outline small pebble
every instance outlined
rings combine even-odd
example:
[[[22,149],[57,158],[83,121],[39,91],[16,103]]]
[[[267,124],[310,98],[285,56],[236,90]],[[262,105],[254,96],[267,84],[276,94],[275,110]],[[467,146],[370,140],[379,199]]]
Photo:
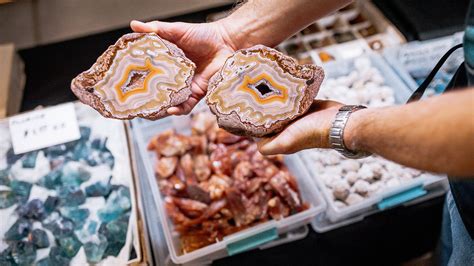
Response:
[[[340,182],[335,183],[333,188],[333,192],[334,198],[339,200],[344,201],[348,196],[350,192],[350,190],[349,192],[350,187],[347,182],[343,181],[338,181]]]
[[[345,201],[348,205],[353,205],[358,203],[364,200],[364,198],[358,194],[354,193],[350,193],[352,194],[349,194]]]
[[[362,180],[358,180],[353,186],[355,192],[361,195],[361,196],[365,196],[368,192],[370,184],[366,181]]]
[[[344,202],[337,200],[334,202],[334,206],[337,208],[343,208],[347,206]]]
[[[357,173],[358,172],[349,172],[345,175],[347,182],[351,185],[353,185],[358,179],[359,181],[359,177]]]

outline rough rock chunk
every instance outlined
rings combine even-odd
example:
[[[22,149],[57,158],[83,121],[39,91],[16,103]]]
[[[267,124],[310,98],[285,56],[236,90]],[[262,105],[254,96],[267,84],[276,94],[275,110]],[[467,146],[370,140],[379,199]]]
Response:
[[[323,69],[314,65],[300,65],[293,59],[273,49],[260,45],[253,47],[237,51],[234,55],[228,58],[223,67],[210,80],[206,100],[211,110],[217,117],[219,126],[234,134],[248,136],[261,137],[281,131],[290,122],[305,113],[311,105],[324,77]]]
[[[113,45],[108,48],[97,60],[95,64],[88,70],[82,73],[72,80],[71,88],[75,95],[84,103],[89,105],[106,117],[121,119],[131,119],[135,117],[140,117],[154,120],[165,116],[167,108],[177,105],[187,100],[191,94],[190,85],[194,74],[195,64],[185,57],[184,53],[175,45],[163,39],[153,33],[131,33],[123,36]]]

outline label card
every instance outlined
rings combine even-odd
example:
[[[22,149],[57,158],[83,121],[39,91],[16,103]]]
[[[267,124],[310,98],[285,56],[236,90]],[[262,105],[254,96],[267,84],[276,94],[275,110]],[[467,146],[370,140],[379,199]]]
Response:
[[[9,118],[9,126],[13,148],[15,154],[20,154],[60,144],[76,140],[80,138],[80,133],[77,119],[73,103],[68,103],[40,110],[30,112]]]

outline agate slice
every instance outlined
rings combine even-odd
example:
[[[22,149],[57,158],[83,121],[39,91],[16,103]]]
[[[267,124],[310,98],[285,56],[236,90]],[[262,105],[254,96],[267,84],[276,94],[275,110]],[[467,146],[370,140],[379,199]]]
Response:
[[[108,48],[97,60],[95,64],[88,70],[82,73],[72,80],[71,88],[75,95],[84,103],[89,105],[106,117],[121,119],[131,119],[135,117],[140,117],[154,120],[165,116],[167,108],[178,105],[188,99],[191,94],[190,86],[195,70],[195,64],[185,57],[184,53],[175,45],[161,38],[153,33],[131,33],[123,36],[113,45]]]
[[[293,58],[286,56],[275,50],[261,45],[257,45],[248,49],[240,50],[227,59],[222,69],[215,74],[210,80],[206,100],[211,110],[217,117],[219,126],[234,134],[258,137],[266,136],[280,131],[293,120],[305,113],[309,108],[318,91],[324,76],[323,68],[313,65],[299,65]]]

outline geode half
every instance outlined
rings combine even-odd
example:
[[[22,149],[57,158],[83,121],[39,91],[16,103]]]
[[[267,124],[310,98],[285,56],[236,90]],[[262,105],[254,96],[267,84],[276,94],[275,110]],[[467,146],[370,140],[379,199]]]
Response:
[[[92,107],[106,117],[121,119],[131,119],[135,117],[140,117],[153,120],[166,116],[167,108],[181,104],[188,99],[191,94],[190,88],[195,69],[195,64],[187,58],[182,50],[172,43],[160,38],[156,33],[131,33],[123,36],[113,45],[108,48],[97,60],[95,64],[88,70],[82,73],[72,80],[71,88],[75,95],[84,103]]]
[[[211,110],[217,117],[219,126],[234,134],[257,137],[262,137],[279,132],[293,120],[305,113],[311,105],[318,91],[324,77],[323,68],[313,65],[299,65],[293,58],[286,56],[276,50],[260,45],[245,49],[239,50],[226,60],[224,65],[210,80],[206,100]]]

